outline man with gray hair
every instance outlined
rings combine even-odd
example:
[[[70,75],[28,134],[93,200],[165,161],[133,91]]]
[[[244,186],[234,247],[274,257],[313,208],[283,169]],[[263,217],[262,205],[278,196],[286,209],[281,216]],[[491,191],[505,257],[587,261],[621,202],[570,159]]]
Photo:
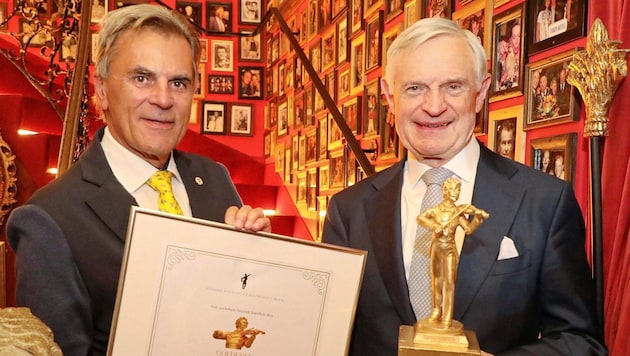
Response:
[[[426,234],[415,218],[423,211],[422,202],[432,196],[436,186],[451,176],[461,181],[461,191],[457,204],[470,204],[489,213],[489,218],[473,233],[464,239],[464,231],[456,230],[455,241],[459,260],[455,290],[453,319],[462,322],[465,328],[475,332],[484,354],[581,355],[605,355],[606,349],[598,332],[594,309],[594,288],[585,252],[585,229],[582,215],[570,184],[494,153],[478,142],[474,135],[476,113],[482,110],[491,78],[487,71],[485,52],[479,41],[472,33],[445,19],[432,18],[420,20],[401,33],[388,48],[385,72],[381,84],[384,95],[395,116],[395,127],[408,154],[400,162],[333,196],[329,204],[323,231],[323,242],[367,250],[368,254],[350,347],[350,355],[397,355],[399,326],[413,324],[436,314],[431,308],[431,290],[424,280],[429,271],[428,261],[429,247],[419,239]]]

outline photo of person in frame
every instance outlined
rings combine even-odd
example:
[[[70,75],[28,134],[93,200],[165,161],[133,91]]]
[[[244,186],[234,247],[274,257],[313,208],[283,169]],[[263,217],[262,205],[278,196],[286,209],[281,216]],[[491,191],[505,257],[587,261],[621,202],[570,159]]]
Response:
[[[522,45],[521,40],[521,18],[516,18],[501,25],[498,38],[496,56],[496,62],[498,66],[497,71],[498,75],[495,75],[495,91],[507,90],[518,87],[519,83]]]
[[[260,23],[261,19],[260,6],[260,0],[241,0],[241,22],[246,23]]]
[[[502,156],[513,160],[515,156],[515,145],[516,123],[516,118],[509,118],[497,122],[496,129],[495,144],[494,151]]]

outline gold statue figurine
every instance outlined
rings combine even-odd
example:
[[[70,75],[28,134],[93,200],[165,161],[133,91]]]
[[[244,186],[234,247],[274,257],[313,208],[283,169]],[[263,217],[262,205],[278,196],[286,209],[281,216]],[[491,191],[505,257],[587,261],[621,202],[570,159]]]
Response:
[[[600,19],[595,19],[588,37],[586,51],[581,51],[575,54],[569,66],[567,81],[579,90],[585,103],[586,109],[586,119],[584,130],[584,137],[603,136],[608,136],[608,112],[614,95],[621,81],[627,74],[627,63],[626,58],[627,50],[617,48],[621,42],[610,40],[606,28]]]
[[[417,220],[418,224],[432,231],[432,235],[429,254],[430,258],[430,269],[432,300],[432,307],[429,317],[419,320],[415,326],[401,325],[399,333],[399,345],[398,356],[428,355],[477,356],[481,353],[475,333],[469,330],[465,330],[462,323],[453,319],[455,288],[459,258],[455,240],[456,228],[461,227],[467,236],[472,234],[489,215],[486,211],[477,208],[471,204],[457,205],[461,189],[461,182],[454,178],[448,178],[442,185],[443,201],[435,207],[430,208],[418,215]]]
[[[243,346],[250,348],[258,334],[265,334],[265,332],[261,330],[253,328],[247,329],[248,321],[245,317],[240,317],[235,321],[236,329],[237,330],[229,331],[214,330],[213,335],[214,339],[225,339],[226,343],[225,347],[229,349],[242,349]]]
[[[470,235],[490,215],[485,211],[477,208],[470,204],[462,205],[454,204],[459,198],[461,187],[460,181],[454,178],[449,178],[442,185],[443,200],[440,204],[421,213],[416,219],[419,224],[433,231],[430,249],[430,264],[432,295],[432,307],[430,315],[423,325],[427,323],[432,327],[446,331],[451,330],[458,332],[463,331],[463,326],[458,322],[453,320],[454,296],[459,256],[456,248],[455,233],[457,227],[462,227],[466,235]],[[467,216],[473,216],[470,221]]]

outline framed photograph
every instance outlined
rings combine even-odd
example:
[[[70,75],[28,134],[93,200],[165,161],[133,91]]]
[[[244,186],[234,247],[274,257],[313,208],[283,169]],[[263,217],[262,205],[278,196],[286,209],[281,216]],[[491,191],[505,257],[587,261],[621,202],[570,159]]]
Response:
[[[488,96],[486,97],[483,108],[476,114],[476,118],[474,130],[474,134],[477,135],[487,134],[488,130],[489,103]]]
[[[327,114],[325,114],[318,119],[318,145],[317,160],[322,160],[327,157],[328,141],[327,143],[328,127],[328,121]]]
[[[372,14],[375,10],[379,9],[383,4],[383,0],[363,0],[364,4],[364,16],[368,16]]]
[[[271,132],[268,132],[264,134],[263,145],[263,153],[264,157],[270,157],[271,153]]]
[[[232,3],[228,2],[206,2],[206,16],[207,14],[206,27],[207,31],[211,32],[220,33],[232,32]]]
[[[490,45],[491,31],[487,31],[489,20],[485,13],[492,13],[487,11],[489,6],[484,0],[475,0],[474,3],[469,4],[460,10],[453,13],[453,20],[459,24],[461,28],[468,30],[474,34],[479,40],[486,50],[486,55],[490,56]]]
[[[198,77],[197,79],[199,83],[199,87],[196,89],[193,97],[197,99],[203,99],[205,98],[206,90],[206,64],[202,64],[198,66],[198,74],[197,72]]]
[[[333,20],[336,20],[339,16],[343,16],[341,14],[343,11],[345,14],[345,11],[348,7],[348,0],[333,0],[332,3],[332,14]]]
[[[301,171],[295,176],[297,176],[297,180],[296,203],[299,204],[306,204],[307,196],[307,190],[306,171]]]
[[[379,78],[378,78],[366,84],[364,91],[365,104],[364,111],[363,135],[366,137],[378,135],[380,122],[379,119],[380,107],[379,109],[381,95],[380,94],[380,85]]]
[[[367,21],[366,30],[366,71],[369,71],[380,66],[381,64],[382,39],[383,29],[383,11],[379,11]]]
[[[354,34],[358,32],[363,29],[363,20],[364,16],[363,7],[363,0],[349,0],[351,4],[350,11],[350,30],[349,34]]]
[[[352,40],[351,47],[351,56],[350,79],[350,93],[353,94],[359,93],[362,91],[365,79],[365,36],[357,36]]]
[[[507,10],[493,17],[492,77],[492,81],[489,92],[491,102],[518,96],[523,94],[524,48],[524,31],[522,31],[522,25],[524,17],[525,2]]]
[[[344,186],[345,188],[349,187],[353,185],[358,181],[356,180],[357,174],[357,161],[354,154],[347,145],[344,149],[344,155],[345,179]]]
[[[285,184],[290,184],[292,175],[291,170],[291,147],[287,147],[285,150],[285,157],[284,161],[285,165],[284,171],[284,175],[283,179]]]
[[[342,113],[348,126],[353,134],[357,134],[361,126],[361,120],[362,116],[361,113],[362,109],[361,102],[361,96],[356,96],[346,101],[343,105],[343,109]]]
[[[421,18],[421,14],[424,14],[422,6],[424,0],[412,0],[408,1],[404,4],[404,19],[403,24],[405,29],[415,22]]]
[[[489,127],[488,147],[497,153],[505,157],[519,162],[524,163],[525,141],[525,132],[519,129],[523,126],[523,104],[490,112],[489,117]]]
[[[337,34],[337,64],[345,63],[348,59],[349,48],[348,43],[348,21],[347,16],[343,16],[336,26]]]
[[[214,75],[210,74],[212,75],[208,75],[208,93],[215,94],[234,94],[234,76],[229,75],[225,76],[221,75]]]
[[[424,8],[425,9],[423,17],[437,17],[449,19],[451,18],[452,6],[452,0],[421,0],[424,1]]]
[[[336,62],[336,57],[335,52],[337,44],[336,39],[336,27],[331,25],[331,28],[322,35],[322,39],[321,43],[322,47],[322,72],[326,71],[333,67]]]
[[[226,134],[226,125],[229,121],[228,120],[226,108],[226,103],[219,102],[203,101],[202,105],[201,134]]]
[[[20,32],[24,33],[24,36],[22,38],[22,43],[34,47],[42,47],[46,46],[52,48],[54,39],[51,31],[48,31],[42,28],[36,31],[33,25],[29,24],[29,22],[24,18],[19,18],[19,26]]]
[[[239,42],[240,44],[239,56],[239,60],[244,61],[261,61],[262,59],[261,34],[259,33],[254,35],[255,34],[242,35]]]
[[[262,0],[240,0],[240,4],[239,8],[240,12],[239,19],[239,24],[257,24],[261,23],[262,14],[261,9],[261,4]]]
[[[299,152],[298,157],[298,169],[302,171],[305,167],[306,161],[306,138],[303,134],[298,137],[298,148]]]
[[[282,177],[283,176],[285,167],[284,158],[285,160],[285,146],[284,142],[283,142],[276,144],[275,151],[275,171],[279,173]]]
[[[342,145],[342,134],[337,124],[334,119],[333,115],[329,114],[328,117],[328,150],[332,150],[337,148]]]
[[[569,65],[576,50],[572,50],[526,65],[527,74],[525,100],[526,111],[525,122],[525,130],[569,121],[579,121],[580,110],[577,89],[569,84],[566,79]]]
[[[233,58],[233,42],[230,40],[211,40],[210,43],[212,56],[211,57],[211,70],[216,71],[232,72],[234,63]]]
[[[96,0],[92,2],[91,17],[91,22],[94,24],[100,24],[103,20],[108,11],[108,0]],[[198,8],[201,8],[201,4],[199,4]]]
[[[198,123],[199,113],[199,101],[197,100],[193,100],[192,103],[191,107],[191,111],[188,124],[190,125],[194,125]]]
[[[380,111],[382,119],[381,122],[380,134],[381,141],[379,147],[380,151],[378,156],[382,159],[399,158],[401,149],[398,135],[396,131],[395,118],[395,114],[390,110],[386,99],[381,98]]]
[[[329,186],[330,179],[329,172],[329,165],[326,164],[319,167],[319,188],[320,192],[328,190]]]
[[[307,170],[307,182],[306,180],[307,188],[307,193],[306,202],[308,211],[315,211],[317,207],[318,183],[317,168],[312,168]]]
[[[230,106],[230,114],[231,122],[229,130],[229,134],[233,135],[248,136],[253,136],[253,104],[243,104],[231,103]]]
[[[200,43],[200,62],[203,63],[207,63],[208,61],[208,39],[202,38],[199,39]]]
[[[387,31],[383,33],[382,54],[381,56],[382,60],[382,66],[385,67],[387,60],[387,52],[390,46],[395,39],[402,30],[402,24],[398,24],[390,27]]]
[[[317,129],[314,127],[306,132],[306,155],[305,160],[306,158],[306,163],[311,163],[317,161],[318,140]]]
[[[575,165],[577,133],[569,133],[556,136],[532,139],[530,143],[531,147],[530,152],[531,156],[531,167],[549,174],[569,182],[573,182],[575,177]]]
[[[308,38],[309,40],[313,38],[317,33],[319,29],[320,14],[319,7],[320,0],[308,0],[307,8],[308,14],[308,25],[307,23]]]
[[[176,7],[177,11],[184,15],[188,20],[196,24],[197,26],[202,27],[202,2],[176,1]]]
[[[239,67],[239,98],[244,99],[262,99],[262,95],[261,84],[264,80],[263,75],[263,67],[253,67],[245,66],[243,67]]]
[[[277,129],[278,137],[288,134],[288,104],[287,100],[283,100],[278,104],[277,108],[278,112],[277,117],[278,118],[277,125]]]
[[[342,148],[331,153],[329,168],[330,182],[329,187],[333,189],[336,188],[343,188],[345,183],[345,173],[346,171],[344,165],[344,151]]]
[[[339,71],[338,70],[339,75],[338,92],[337,98],[339,100],[346,97],[351,94],[350,93],[350,71],[347,67],[346,69]]]
[[[530,55],[547,49],[579,38],[585,36],[587,22],[586,15],[587,0],[537,0],[530,2],[529,7],[528,34],[528,54]]]
[[[388,22],[395,18],[396,17],[403,12],[404,4],[404,0],[385,0],[385,20]]]

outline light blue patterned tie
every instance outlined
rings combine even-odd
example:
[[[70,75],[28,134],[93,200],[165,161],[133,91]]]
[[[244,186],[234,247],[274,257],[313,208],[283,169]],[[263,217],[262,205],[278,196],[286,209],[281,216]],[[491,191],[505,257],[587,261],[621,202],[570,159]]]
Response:
[[[411,263],[408,283],[410,298],[417,320],[429,316],[432,305],[432,301],[430,267],[430,245],[432,237],[432,231],[419,225],[418,226],[415,239],[413,255]],[[440,167],[432,168],[425,172],[421,178],[427,184],[427,189],[421,205],[420,213],[441,203],[443,199],[442,194],[442,183],[448,178],[452,176],[452,172],[446,168]]]

